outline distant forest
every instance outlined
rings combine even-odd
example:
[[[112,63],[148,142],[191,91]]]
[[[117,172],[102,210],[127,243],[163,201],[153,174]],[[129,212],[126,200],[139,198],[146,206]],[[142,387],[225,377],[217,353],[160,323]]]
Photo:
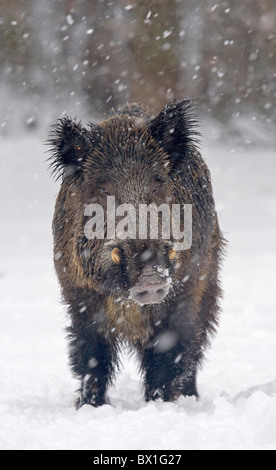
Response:
[[[50,103],[57,109],[66,109],[70,105],[73,110],[79,107],[95,115],[108,112],[111,108],[129,101],[141,102],[157,111],[173,97],[191,97],[198,101],[203,112],[226,123],[245,112],[262,116],[264,121],[276,120],[276,0],[128,0],[0,0],[0,86],[2,107],[0,124],[3,129],[14,114],[14,99],[24,107],[26,124],[31,128],[37,118]]]

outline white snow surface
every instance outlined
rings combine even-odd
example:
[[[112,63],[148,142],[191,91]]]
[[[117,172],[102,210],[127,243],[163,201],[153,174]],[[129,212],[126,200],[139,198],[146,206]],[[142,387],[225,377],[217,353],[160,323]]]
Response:
[[[211,170],[216,203],[222,229],[229,241],[228,251],[221,275],[224,292],[220,326],[198,377],[199,399],[181,397],[176,403],[144,402],[142,384],[135,359],[125,352],[122,358],[124,367],[109,392],[110,404],[96,409],[86,405],[77,412],[74,407],[75,390],[78,386],[69,369],[65,334],[64,330],[67,323],[65,308],[61,303],[59,287],[53,267],[51,221],[59,184],[52,181],[47,170],[45,147],[42,138],[33,135],[23,138],[5,138],[0,141],[0,193],[1,215],[0,272],[0,449],[46,450],[79,449],[119,450],[134,449],[153,450],[192,449],[233,450],[276,449],[276,259],[275,240],[276,216],[275,151],[256,147],[242,148],[219,144],[209,138],[203,145],[203,154]]]

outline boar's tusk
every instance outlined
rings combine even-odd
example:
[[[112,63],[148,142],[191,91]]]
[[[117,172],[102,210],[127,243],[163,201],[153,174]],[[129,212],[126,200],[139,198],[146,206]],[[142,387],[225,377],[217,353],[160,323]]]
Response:
[[[169,252],[169,259],[172,260],[175,258],[176,254],[176,251],[173,247]]]
[[[111,253],[112,259],[114,263],[119,264],[121,259],[120,252],[119,248],[114,248]]]

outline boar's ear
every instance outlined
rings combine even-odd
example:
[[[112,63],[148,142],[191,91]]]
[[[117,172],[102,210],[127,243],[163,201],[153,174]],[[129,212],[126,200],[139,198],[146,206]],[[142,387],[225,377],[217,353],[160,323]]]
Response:
[[[200,134],[196,129],[197,125],[197,121],[191,112],[195,107],[194,103],[189,100],[177,101],[179,100],[175,100],[165,107],[158,116],[151,120],[149,124],[149,127],[151,134],[154,138],[164,149],[169,155],[173,166],[175,166],[182,161],[192,152],[194,152],[199,142],[198,138]]]
[[[51,161],[50,166],[57,179],[63,175],[79,174],[82,169],[84,161],[94,145],[95,141],[96,130],[92,124],[89,130],[82,126],[81,124],[74,121],[67,117],[58,120],[57,125],[54,125],[49,139],[47,143],[51,145],[50,151],[52,154],[49,160]]]

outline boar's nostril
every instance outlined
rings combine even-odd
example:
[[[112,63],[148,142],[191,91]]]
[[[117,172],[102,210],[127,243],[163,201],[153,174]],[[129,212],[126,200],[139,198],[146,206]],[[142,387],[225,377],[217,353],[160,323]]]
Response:
[[[157,292],[158,295],[163,295],[164,291],[164,289],[158,289]]]
[[[141,296],[144,296],[148,294],[148,292],[146,289],[145,291],[139,292],[140,297]]]
[[[145,301],[149,293],[147,292],[149,291],[144,290],[146,291],[137,292],[136,295],[136,299],[141,301],[142,303],[144,299]]]

